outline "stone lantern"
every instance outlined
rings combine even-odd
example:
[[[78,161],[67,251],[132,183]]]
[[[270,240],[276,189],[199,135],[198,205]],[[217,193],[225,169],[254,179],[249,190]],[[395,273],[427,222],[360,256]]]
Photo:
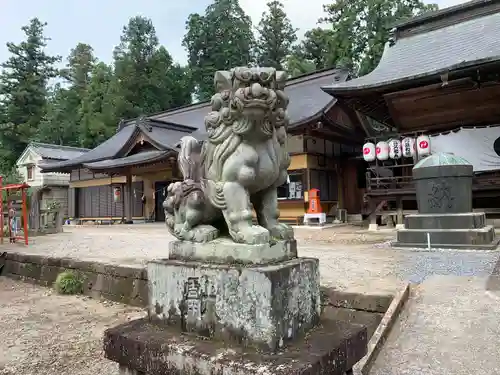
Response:
[[[392,246],[399,247],[452,248],[485,249],[495,249],[499,241],[495,236],[494,228],[486,224],[485,213],[472,211],[472,189],[473,167],[468,161],[461,157],[448,153],[436,153],[419,161],[413,168],[413,177],[417,196],[418,214],[405,216],[405,228],[398,231],[397,236],[397,242]]]

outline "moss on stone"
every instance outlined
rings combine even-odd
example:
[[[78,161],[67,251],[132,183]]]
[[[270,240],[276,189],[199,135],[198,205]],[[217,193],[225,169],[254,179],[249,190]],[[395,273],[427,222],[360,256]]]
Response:
[[[57,277],[54,283],[54,287],[57,292],[61,294],[71,295],[78,294],[83,294],[83,285],[84,283],[82,279],[77,273],[70,271],[62,271]]]

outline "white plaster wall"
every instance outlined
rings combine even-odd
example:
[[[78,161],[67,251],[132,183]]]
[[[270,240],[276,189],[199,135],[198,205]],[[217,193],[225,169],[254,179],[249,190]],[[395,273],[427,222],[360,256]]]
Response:
[[[298,136],[294,136],[288,135],[287,142],[287,148],[289,153],[300,153],[304,152],[303,141],[303,136],[299,135]]]
[[[31,186],[36,187],[40,187],[44,185],[54,185],[69,186],[70,175],[65,173],[42,173],[38,165],[42,158],[32,150],[28,150],[17,162],[17,168],[18,172],[22,178],[22,181],[27,183]],[[27,176],[27,164],[34,164],[35,166],[33,179],[28,181]]]

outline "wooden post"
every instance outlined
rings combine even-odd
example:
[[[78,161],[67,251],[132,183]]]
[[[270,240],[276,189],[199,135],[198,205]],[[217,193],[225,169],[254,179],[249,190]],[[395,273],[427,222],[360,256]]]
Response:
[[[128,224],[132,224],[133,220],[133,210],[134,200],[133,196],[132,179],[132,174],[129,172],[127,172],[126,177],[126,185],[127,189],[126,200],[127,205],[126,206],[126,223]]]
[[[28,245],[28,222],[27,201],[27,193],[26,188],[21,188],[22,196],[22,213],[23,225],[24,237],[25,245]]]

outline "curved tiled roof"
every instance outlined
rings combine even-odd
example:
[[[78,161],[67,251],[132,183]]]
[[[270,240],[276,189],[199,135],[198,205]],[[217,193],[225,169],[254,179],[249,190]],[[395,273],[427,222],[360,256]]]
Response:
[[[290,79],[285,88],[285,92],[288,96],[291,103],[288,108],[288,115],[290,119],[290,127],[298,126],[308,121],[313,116],[320,115],[325,108],[336,103],[332,97],[321,90],[321,86],[332,84],[335,82],[345,82],[348,78],[348,72],[338,69],[330,69]],[[150,116],[151,119],[166,121],[173,123],[197,128],[204,131],[204,118],[211,109],[210,102],[205,102],[157,114]]]
[[[44,159],[59,160],[67,160],[75,158],[84,154],[90,150],[90,149],[59,145],[55,145],[38,142],[31,142],[30,145],[34,151]]]
[[[348,81],[323,87],[324,90],[332,95],[340,95],[350,92],[381,88],[411,80],[415,80],[431,76],[439,78],[441,74],[500,60],[500,13],[492,13],[484,15],[466,18],[456,22],[434,27],[429,27],[429,31],[412,32],[398,39],[393,43],[387,43],[382,57],[377,67],[370,74]],[[427,18],[430,22],[433,18],[428,16],[418,22],[423,23]],[[491,1],[483,1],[478,4],[491,5]],[[411,26],[412,20],[400,27]],[[455,12],[468,10],[463,6]],[[477,0],[473,5],[477,7]],[[441,17],[446,16],[446,11]]]
[[[206,102],[180,108],[148,116],[149,117],[129,121],[120,126],[116,134],[100,145],[84,154],[73,159],[56,163],[46,163],[39,165],[44,172],[59,171],[65,171],[83,166],[91,167],[111,165],[109,159],[127,159],[128,157],[123,158],[123,151],[132,140],[137,138],[139,132],[161,152],[175,149],[176,145],[184,135],[192,134],[202,141],[206,136],[205,131],[204,118],[211,111],[210,103]],[[291,103],[288,108],[288,112],[291,127],[313,120],[315,116],[321,117],[328,108],[335,104],[336,100],[321,90],[320,86],[335,82],[345,81],[348,77],[347,72],[337,69],[330,69],[294,78],[288,81],[285,90],[289,97]],[[112,164],[116,167],[119,164]]]

